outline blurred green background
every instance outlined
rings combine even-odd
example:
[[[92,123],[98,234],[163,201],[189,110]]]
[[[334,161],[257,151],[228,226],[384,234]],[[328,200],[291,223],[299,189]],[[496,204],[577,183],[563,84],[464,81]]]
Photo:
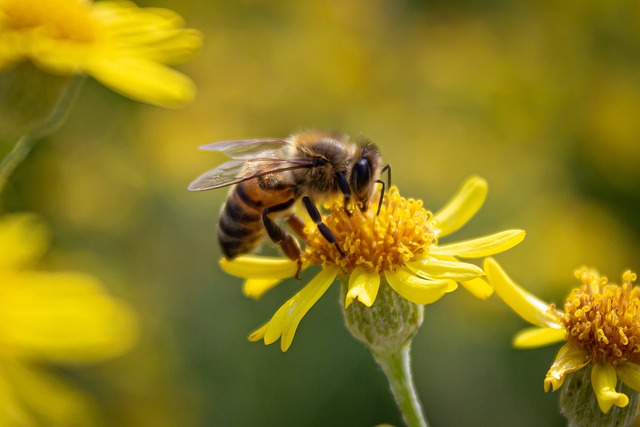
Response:
[[[185,188],[194,177],[224,160],[216,154],[196,150],[199,145],[223,139],[285,136],[300,129],[317,128],[366,135],[379,145],[403,194],[421,199],[435,212],[469,175],[478,173],[490,182],[489,198],[477,217],[449,241],[510,228],[525,228],[528,237],[521,245],[497,258],[515,279],[545,300],[560,302],[574,285],[573,270],[584,263],[617,281],[625,268],[640,270],[637,241],[640,229],[640,4],[636,1],[410,1],[392,0],[318,1],[262,1],[148,0],[138,5],[170,7],[206,34],[203,51],[181,69],[198,83],[198,100],[180,111],[162,110],[125,99],[89,80],[65,126],[55,136],[42,140],[13,177],[2,199],[6,211],[29,210],[42,214],[52,225],[55,243],[47,258],[52,268],[82,270],[100,277],[114,294],[126,299],[139,313],[144,334],[132,353],[107,364],[72,372],[74,381],[94,395],[103,409],[106,426],[371,426],[378,423],[402,424],[384,378],[366,349],[350,337],[342,324],[337,285],[307,314],[288,353],[245,340],[248,333],[268,319],[301,284],[291,279],[256,302],[241,296],[241,281],[219,271],[215,224],[226,190],[190,194]],[[425,324],[414,341],[413,362],[417,385],[428,417],[434,426],[562,426],[557,393],[543,393],[543,378],[559,346],[527,351],[510,349],[511,335],[526,325],[495,297],[481,303],[462,289],[425,309]]]

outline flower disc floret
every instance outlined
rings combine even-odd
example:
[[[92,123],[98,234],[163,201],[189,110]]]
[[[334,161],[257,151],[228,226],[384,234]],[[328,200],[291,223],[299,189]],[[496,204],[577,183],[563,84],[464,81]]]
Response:
[[[588,352],[592,361],[596,363],[611,363],[614,367],[628,361],[635,363],[640,362],[640,288],[634,287],[633,283],[636,279],[636,274],[627,270],[623,275],[623,281],[621,285],[609,284],[606,277],[600,278],[584,267],[576,272],[576,277],[581,280],[583,286],[572,291],[564,306],[564,315],[561,319],[567,330],[569,339],[574,340],[580,347]]]
[[[308,239],[304,257],[311,263],[323,266],[336,265],[349,274],[357,267],[361,267],[370,272],[380,273],[386,271],[395,271],[406,263],[412,260],[417,256],[428,252],[429,248],[435,241],[435,232],[432,226],[433,214],[424,208],[422,201],[400,196],[397,188],[393,186],[385,196],[378,215],[374,208],[363,212],[357,209],[349,213],[337,204],[324,219],[325,224],[331,229],[344,255],[339,252],[335,245],[329,245],[313,222],[305,229]],[[377,201],[371,204],[377,207]]]

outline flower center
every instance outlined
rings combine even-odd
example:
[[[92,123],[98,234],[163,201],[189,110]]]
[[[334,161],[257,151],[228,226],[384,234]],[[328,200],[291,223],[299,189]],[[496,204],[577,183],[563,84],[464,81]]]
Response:
[[[91,18],[90,3],[79,0],[0,0],[0,32],[4,28],[14,31],[37,30],[42,32],[44,36],[56,39],[71,40],[84,43],[93,41],[95,37],[94,29],[94,23]]]
[[[615,366],[627,361],[636,363],[640,362],[640,288],[633,286],[636,279],[636,274],[629,271],[624,272],[622,285],[607,284],[607,278],[600,278],[585,268],[576,272],[576,277],[582,281],[583,286],[572,291],[564,306],[565,313],[563,321],[569,334],[569,339],[576,340],[581,347],[591,353],[592,362],[609,362]]]
[[[432,213],[424,208],[421,200],[409,199],[401,197],[396,187],[392,187],[385,195],[379,215],[375,215],[378,205],[377,199],[371,202],[367,211],[363,212],[356,208],[349,216],[341,204],[336,203],[324,219],[324,223],[328,226],[335,236],[337,243],[344,255],[321,235],[314,223],[306,227],[307,242],[304,257],[313,264],[325,266],[327,264],[337,265],[350,274],[358,265],[374,272],[393,271],[418,255],[426,252],[436,239],[431,223],[433,219]]]

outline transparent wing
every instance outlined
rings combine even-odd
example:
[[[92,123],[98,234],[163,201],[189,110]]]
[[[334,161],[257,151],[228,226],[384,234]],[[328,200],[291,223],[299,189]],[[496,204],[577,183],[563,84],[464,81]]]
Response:
[[[277,157],[283,155],[289,143],[281,139],[249,139],[247,140],[233,140],[217,142],[201,146],[200,149],[210,151],[224,152],[229,157],[240,160],[245,159],[251,159],[257,156],[262,157]]]
[[[309,168],[314,166],[313,159],[254,158],[247,160],[235,160],[227,162],[215,168],[204,173],[189,185],[188,190],[193,191],[200,191],[214,189],[232,185],[251,179],[268,174],[303,168]]]

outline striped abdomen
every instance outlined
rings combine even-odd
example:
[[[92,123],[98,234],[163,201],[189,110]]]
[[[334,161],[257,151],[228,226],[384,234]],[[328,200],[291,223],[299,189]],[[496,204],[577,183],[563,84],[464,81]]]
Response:
[[[292,193],[291,189],[271,190],[265,190],[258,185],[258,179],[242,182],[231,188],[226,202],[221,210],[217,232],[222,251],[227,258],[232,258],[242,254],[252,252],[257,246],[264,235],[265,231],[262,221],[262,213],[264,209],[283,203],[292,198]]]

